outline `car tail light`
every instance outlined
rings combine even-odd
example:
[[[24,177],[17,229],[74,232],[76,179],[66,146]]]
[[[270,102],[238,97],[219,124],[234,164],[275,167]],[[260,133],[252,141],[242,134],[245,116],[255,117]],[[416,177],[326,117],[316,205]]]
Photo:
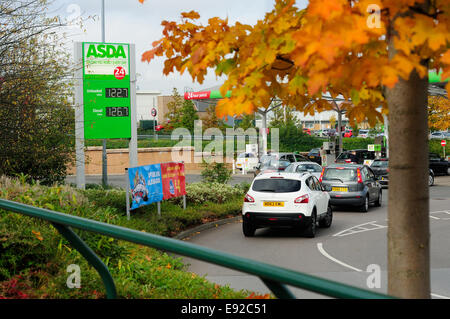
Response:
[[[363,183],[361,173],[359,168],[358,167],[357,172],[358,183]]]
[[[295,199],[294,202],[295,203],[299,204],[300,203],[309,203],[309,195],[307,194],[302,196],[301,196]]]
[[[246,194],[244,198],[244,202],[248,202],[253,203],[255,202],[254,198],[248,194]]]
[[[323,177],[325,169],[326,168],[323,168],[321,174],[319,178],[319,182],[322,182]]]
[[[347,163],[351,163],[352,162],[351,159],[345,159],[346,164]]]

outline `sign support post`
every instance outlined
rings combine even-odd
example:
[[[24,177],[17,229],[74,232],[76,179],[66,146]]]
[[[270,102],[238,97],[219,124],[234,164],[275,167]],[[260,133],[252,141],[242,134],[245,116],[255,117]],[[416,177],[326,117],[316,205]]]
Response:
[[[75,43],[74,52],[75,63],[76,67],[75,78],[75,136],[76,162],[76,182],[77,188],[81,189],[85,189],[85,164],[84,141],[84,114],[83,91],[83,68],[84,68],[82,56],[82,48],[80,43]]]
[[[128,171],[128,168],[125,168],[126,182],[126,208],[127,220],[130,220],[130,210],[129,193],[129,187],[130,183]]]
[[[130,44],[130,61],[132,61],[130,64],[130,89],[131,93],[130,98],[130,109],[131,131],[131,138],[129,144],[129,167],[134,167],[138,166],[137,138],[137,122],[136,99],[136,66],[134,62],[136,58],[135,49],[135,44]]]

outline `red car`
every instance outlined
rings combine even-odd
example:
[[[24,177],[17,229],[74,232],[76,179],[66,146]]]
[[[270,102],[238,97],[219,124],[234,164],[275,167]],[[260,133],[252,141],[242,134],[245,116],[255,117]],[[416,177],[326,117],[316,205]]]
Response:
[[[311,130],[308,128],[303,128],[303,132],[306,134],[311,135]]]
[[[349,130],[345,130],[344,136],[345,138],[349,138],[353,136],[353,134],[351,129],[347,129]]]

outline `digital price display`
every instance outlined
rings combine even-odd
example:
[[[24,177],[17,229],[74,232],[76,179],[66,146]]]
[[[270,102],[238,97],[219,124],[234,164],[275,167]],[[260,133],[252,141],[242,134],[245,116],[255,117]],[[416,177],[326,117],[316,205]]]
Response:
[[[128,98],[128,88],[105,88],[105,97],[108,98]]]
[[[109,117],[128,117],[129,115],[129,108],[127,107],[106,107],[106,116]]]

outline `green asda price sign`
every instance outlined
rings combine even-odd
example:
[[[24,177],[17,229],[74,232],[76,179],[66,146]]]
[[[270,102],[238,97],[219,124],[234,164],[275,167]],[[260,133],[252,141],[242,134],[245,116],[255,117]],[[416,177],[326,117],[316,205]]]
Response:
[[[112,43],[82,42],[83,71],[83,93],[84,115],[84,139],[131,138],[131,116],[130,81],[130,44]]]

